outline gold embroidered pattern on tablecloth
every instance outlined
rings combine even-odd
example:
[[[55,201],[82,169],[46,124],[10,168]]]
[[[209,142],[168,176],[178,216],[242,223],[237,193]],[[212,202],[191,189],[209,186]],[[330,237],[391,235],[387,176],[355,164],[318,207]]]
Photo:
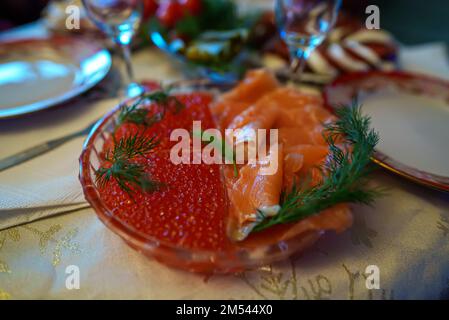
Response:
[[[73,241],[78,233],[78,228],[69,229],[64,235],[58,237],[58,233],[62,231],[63,227],[59,224],[52,225],[45,231],[40,230],[35,227],[29,226],[27,225],[5,230],[0,232],[0,273],[12,273],[6,261],[2,259],[1,252],[7,242],[19,242],[23,238],[20,232],[20,230],[29,232],[38,237],[38,243],[39,251],[44,256],[51,243],[53,245],[52,258],[52,265],[55,267],[60,264],[63,251],[64,249],[77,254],[81,252],[78,243]]]
[[[7,241],[10,240],[16,242],[20,241],[20,235],[19,231],[15,228],[13,229],[9,229],[2,232],[0,232],[0,253],[4,246]],[[0,258],[0,273],[11,273],[11,271],[7,263]]]
[[[52,256],[52,262],[53,266],[57,266],[61,261],[62,250],[66,249],[74,253],[80,253],[79,244],[71,241],[78,233],[78,228],[70,229],[65,235],[60,238],[56,238],[55,235],[62,229],[62,225],[57,224],[52,226],[46,231],[42,231],[34,227],[28,226],[21,227],[31,232],[39,237],[39,247],[41,254],[45,254],[50,242],[55,244],[53,248]]]
[[[260,268],[254,271],[249,271],[242,273],[238,276],[248,287],[262,299],[278,299],[282,300],[286,299],[299,300],[322,300],[331,299],[334,292],[333,283],[330,278],[323,274],[318,274],[304,278],[299,279],[294,260],[290,260],[289,272],[276,271],[272,265]],[[347,289],[348,299],[365,299],[372,300],[376,299],[389,300],[394,300],[395,291],[384,288],[378,290],[360,289],[356,290],[355,284],[366,281],[367,276],[358,270],[351,271],[349,267],[344,263],[341,265],[343,270],[340,279],[346,279],[348,284]]]
[[[437,223],[437,228],[442,232],[444,237],[447,237],[449,234],[449,218],[442,216],[441,216],[439,221]]]
[[[74,228],[70,229],[62,235],[58,235],[63,229],[62,225],[58,224],[53,224],[46,231],[27,225],[4,230],[0,232],[0,277],[11,276],[12,272],[7,262],[1,257],[2,250],[8,243],[19,243],[24,237],[23,231],[28,232],[33,235],[38,237],[38,247],[41,254],[45,255],[48,248],[52,246],[52,265],[55,267],[61,263],[61,259],[64,249],[77,254],[81,252],[79,244],[73,240],[78,235],[78,228]],[[11,294],[0,288],[0,300],[12,299]]]
[[[10,294],[6,292],[1,289],[0,290],[0,300],[6,300],[11,299],[11,295]]]
[[[296,300],[301,299],[312,300],[330,299],[333,290],[331,281],[324,274],[319,274],[311,278],[306,279],[304,285],[300,285],[296,274],[296,267],[294,261],[290,259],[290,274],[286,274],[283,272],[276,272],[272,265],[260,268],[257,272],[244,272],[238,276],[247,284],[247,286],[251,289],[260,297],[264,299],[269,299],[274,296],[276,298],[281,300],[288,299],[292,299]],[[255,276],[256,280],[251,281],[250,278]]]

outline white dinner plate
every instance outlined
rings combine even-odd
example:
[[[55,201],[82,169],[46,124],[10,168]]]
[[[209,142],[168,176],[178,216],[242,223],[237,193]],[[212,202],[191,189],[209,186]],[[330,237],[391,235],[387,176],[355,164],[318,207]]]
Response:
[[[333,108],[350,104],[355,97],[362,106],[362,112],[371,117],[372,127],[380,134],[380,141],[373,161],[388,169],[417,182],[442,190],[449,191],[449,82],[421,75],[402,72],[375,72],[349,74],[341,77],[325,88],[324,95],[327,106]]]
[[[95,43],[77,37],[56,36],[46,39],[30,39],[4,42],[0,42],[0,119],[19,116],[51,107],[66,101],[86,91],[91,88],[106,76],[111,66],[111,57],[108,51]]]

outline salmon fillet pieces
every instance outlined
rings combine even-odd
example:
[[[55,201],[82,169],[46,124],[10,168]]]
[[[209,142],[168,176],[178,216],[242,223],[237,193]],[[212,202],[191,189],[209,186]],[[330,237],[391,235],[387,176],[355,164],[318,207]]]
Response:
[[[230,238],[236,241],[245,240],[261,219],[275,216],[281,208],[280,198],[282,192],[288,192],[294,184],[305,180],[312,185],[321,182],[321,172],[317,167],[323,164],[329,152],[323,133],[325,124],[332,122],[336,118],[323,106],[322,99],[318,96],[303,93],[296,89],[288,87],[281,87],[269,72],[262,70],[249,72],[243,82],[222,97],[213,110],[216,118],[222,129],[237,129],[237,131],[227,135],[226,140],[235,147],[242,143],[260,145],[261,141],[256,136],[257,129],[266,129],[268,138],[270,130],[277,129],[278,141],[272,141],[267,138],[270,149],[266,155],[258,156],[255,163],[244,163],[237,166],[237,176],[234,175],[234,168],[230,165],[225,166],[224,172],[230,208],[228,231]],[[341,204],[310,217],[284,227],[273,233],[278,237],[288,238],[311,231],[326,230],[343,231],[352,224],[352,216],[347,205]],[[270,175],[263,174],[264,165],[277,160],[277,171]],[[273,152],[272,143],[277,143],[277,152]]]

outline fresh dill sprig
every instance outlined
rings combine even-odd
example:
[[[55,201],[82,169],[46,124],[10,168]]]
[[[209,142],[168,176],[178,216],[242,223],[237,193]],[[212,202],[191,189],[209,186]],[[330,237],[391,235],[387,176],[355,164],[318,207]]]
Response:
[[[138,124],[138,125],[142,124],[146,124],[148,113],[149,115],[149,110],[144,108],[138,108],[139,104],[143,101],[138,100],[137,102],[130,106],[124,105],[123,104],[120,108],[120,112],[118,118],[118,125],[120,125],[127,122],[132,123]]]
[[[119,140],[115,145],[112,151],[107,150],[105,158],[108,161],[113,161],[119,159],[131,159],[139,155],[143,156],[149,152],[157,146],[159,142],[155,137],[149,137],[142,135],[137,134],[132,136],[127,136]]]
[[[260,231],[275,225],[294,222],[319,213],[323,210],[340,203],[354,203],[371,204],[374,199],[382,193],[378,190],[366,188],[366,176],[371,172],[370,159],[379,140],[378,134],[370,128],[370,118],[362,115],[361,109],[354,100],[352,107],[342,107],[337,110],[338,121],[325,126],[324,134],[330,153],[325,164],[321,167],[322,177],[321,181],[312,187],[308,182],[301,184],[295,183],[291,190],[281,195],[281,208],[277,215],[268,219],[259,211],[258,216],[260,223],[252,231]],[[337,140],[344,138],[345,147],[337,146]]]
[[[167,86],[164,90],[158,91],[144,95],[143,98],[145,100],[149,100],[155,102],[164,106],[164,111],[168,108],[172,106],[174,107],[173,113],[176,114],[180,112],[185,106],[181,101],[174,96],[170,95],[169,91],[170,93],[171,88]],[[169,104],[172,103],[172,105]]]
[[[194,130],[192,133],[194,137],[199,137],[197,138],[203,139],[203,138],[211,144],[215,151],[219,152],[225,159],[232,163],[233,167],[233,172],[234,178],[238,178],[238,169],[235,155],[233,151],[233,147],[229,145],[226,139],[222,139],[214,135],[209,134],[205,131],[199,130],[198,131]]]
[[[121,105],[120,112],[118,118],[118,125],[128,122],[129,123],[134,123],[139,125],[152,126],[153,124],[162,120],[166,112],[169,108],[173,108],[172,112],[175,114],[179,113],[185,106],[179,99],[169,94],[170,88],[166,88],[166,89],[149,93],[144,93],[131,105]],[[151,116],[149,116],[151,110],[148,108],[142,108],[139,106],[148,101],[157,103],[163,107],[162,111]]]
[[[128,136],[121,139],[115,144],[112,150],[108,150],[105,155],[105,160],[108,165],[104,165],[96,170],[96,182],[98,186],[102,188],[112,179],[116,181],[120,188],[130,195],[133,193],[133,188],[139,188],[145,192],[149,192],[154,191],[161,187],[163,184],[157,181],[152,180],[150,176],[146,173],[143,165],[131,161],[137,156],[144,156],[152,150],[158,145],[158,141],[153,136],[152,138],[137,134],[133,136]]]
[[[103,186],[112,179],[116,180],[121,189],[130,195],[136,187],[147,192],[156,190],[164,184],[152,180],[150,176],[146,174],[143,166],[131,161],[138,155],[143,156],[157,146],[158,142],[154,137],[150,138],[143,135],[137,135],[125,137],[116,142],[114,148],[106,152],[105,161],[111,165],[108,167],[103,166],[96,171],[96,181],[99,186]],[[116,129],[124,123],[132,123],[149,127],[162,120],[168,110],[172,111],[175,114],[181,111],[185,106],[176,97],[169,94],[170,88],[143,94],[131,105],[122,105],[118,116]],[[154,102],[163,107],[161,111],[150,116],[152,111],[150,108],[140,107],[146,102]]]

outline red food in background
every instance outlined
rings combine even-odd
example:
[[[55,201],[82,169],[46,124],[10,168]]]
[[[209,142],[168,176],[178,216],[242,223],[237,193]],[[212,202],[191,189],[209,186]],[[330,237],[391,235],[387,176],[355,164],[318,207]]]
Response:
[[[155,0],[143,0],[144,8],[143,17],[145,21],[153,16],[154,16],[159,6],[158,2]]]
[[[179,0],[179,2],[181,5],[184,11],[187,12],[193,16],[198,15],[201,11],[202,7],[202,3],[201,0]]]
[[[166,27],[170,28],[174,27],[177,22],[182,18],[184,14],[183,12],[183,8],[179,2],[167,0],[163,0],[160,4],[156,14],[161,24]]]
[[[141,80],[141,84],[145,89],[147,91],[152,91],[159,90],[161,89],[161,85],[159,81],[153,80],[143,80],[142,82]]]

